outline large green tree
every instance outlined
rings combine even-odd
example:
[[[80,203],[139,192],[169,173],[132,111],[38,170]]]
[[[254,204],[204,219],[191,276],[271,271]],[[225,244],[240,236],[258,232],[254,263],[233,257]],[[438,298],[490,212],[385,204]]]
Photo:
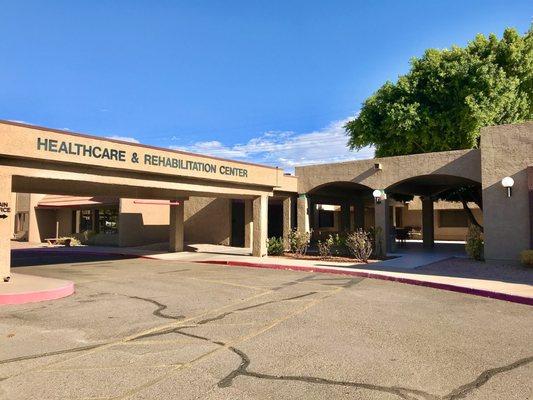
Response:
[[[387,82],[374,94],[365,100],[358,116],[346,124],[345,128],[349,137],[350,149],[359,149],[366,146],[375,146],[376,156],[381,157],[450,150],[476,148],[479,144],[480,129],[485,126],[520,122],[533,119],[533,25],[526,34],[521,35],[514,29],[506,29],[500,40],[493,33],[487,37],[480,34],[464,48],[455,46],[450,49],[428,49],[421,58],[412,58],[410,71],[395,83]],[[481,193],[478,187],[468,186],[453,188],[440,194],[438,198],[462,203],[467,214],[473,223],[479,226],[468,206],[472,200],[482,208]]]
[[[349,146],[353,149],[359,149],[365,146],[374,146],[378,157],[460,149],[474,148],[478,146],[480,129],[484,126],[518,122],[533,119],[533,27],[522,37],[515,29],[506,29],[501,40],[492,34],[488,37],[480,34],[464,48],[454,46],[445,50],[428,49],[421,58],[412,59],[410,72],[400,77],[396,83],[387,82],[374,94],[365,101],[358,116],[345,125],[349,138]]]

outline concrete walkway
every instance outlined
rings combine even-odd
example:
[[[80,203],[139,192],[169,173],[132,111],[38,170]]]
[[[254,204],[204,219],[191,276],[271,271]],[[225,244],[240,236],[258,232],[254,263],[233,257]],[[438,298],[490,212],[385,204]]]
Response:
[[[462,292],[524,303],[533,305],[533,285],[520,282],[509,282],[473,277],[448,276],[441,274],[430,274],[415,270],[417,267],[459,255],[453,248],[430,255],[411,247],[411,251],[404,251],[399,258],[385,261],[367,264],[316,260],[308,260],[280,257],[252,257],[247,249],[213,245],[197,244],[189,244],[184,252],[178,253],[163,252],[164,244],[156,245],[133,248],[101,247],[74,247],[38,248],[33,251],[52,251],[72,253],[105,254],[131,256],[151,259],[220,264],[225,265],[269,268],[332,273],[363,276],[370,278],[392,280],[399,282]]]

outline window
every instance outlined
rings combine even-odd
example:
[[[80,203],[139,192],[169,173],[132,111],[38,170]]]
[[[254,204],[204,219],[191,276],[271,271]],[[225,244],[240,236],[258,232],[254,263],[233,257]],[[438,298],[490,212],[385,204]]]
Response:
[[[97,218],[98,227],[97,232],[107,234],[114,234],[118,233],[118,209],[99,209],[96,214]]]
[[[334,211],[320,210],[318,210],[319,214],[319,228],[334,228]]]
[[[439,210],[439,227],[456,228],[464,228],[468,227],[468,218],[464,210]]]
[[[80,210],[80,212],[79,232],[90,231],[94,230],[93,229],[93,221],[92,210]]]

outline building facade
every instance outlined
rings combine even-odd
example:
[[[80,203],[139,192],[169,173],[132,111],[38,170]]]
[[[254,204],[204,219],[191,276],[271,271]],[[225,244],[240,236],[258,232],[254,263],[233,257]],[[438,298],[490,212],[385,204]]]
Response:
[[[285,236],[290,229],[313,230],[315,236],[361,228],[379,228],[384,250],[391,250],[395,241],[395,231],[408,230],[413,237],[421,237],[426,248],[431,248],[435,240],[462,240],[469,223],[460,205],[435,201],[443,191],[468,185],[483,201],[469,206],[475,219],[484,225],[485,257],[491,260],[517,260],[519,252],[532,247],[533,169],[533,123],[487,127],[482,130],[480,148],[297,167],[293,177],[276,168],[129,143],[10,122],[0,122],[0,217],[0,271],[3,277],[9,276],[10,266],[9,255],[10,239],[35,241],[90,232],[93,244],[124,246],[135,246],[158,242],[168,242],[170,251],[182,251],[185,242],[222,244],[249,248],[254,256],[266,256],[266,238],[272,236]],[[509,176],[515,181],[511,190],[502,187],[501,180]],[[409,196],[410,200],[398,200],[398,196]]]

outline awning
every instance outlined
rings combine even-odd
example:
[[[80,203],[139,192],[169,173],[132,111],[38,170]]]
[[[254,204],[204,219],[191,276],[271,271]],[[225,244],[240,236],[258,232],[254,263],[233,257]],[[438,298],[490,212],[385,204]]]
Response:
[[[78,197],[72,196],[64,196],[48,195],[38,202],[37,208],[57,209],[58,208],[76,208],[89,207],[110,206],[119,205],[119,197],[101,196]]]

